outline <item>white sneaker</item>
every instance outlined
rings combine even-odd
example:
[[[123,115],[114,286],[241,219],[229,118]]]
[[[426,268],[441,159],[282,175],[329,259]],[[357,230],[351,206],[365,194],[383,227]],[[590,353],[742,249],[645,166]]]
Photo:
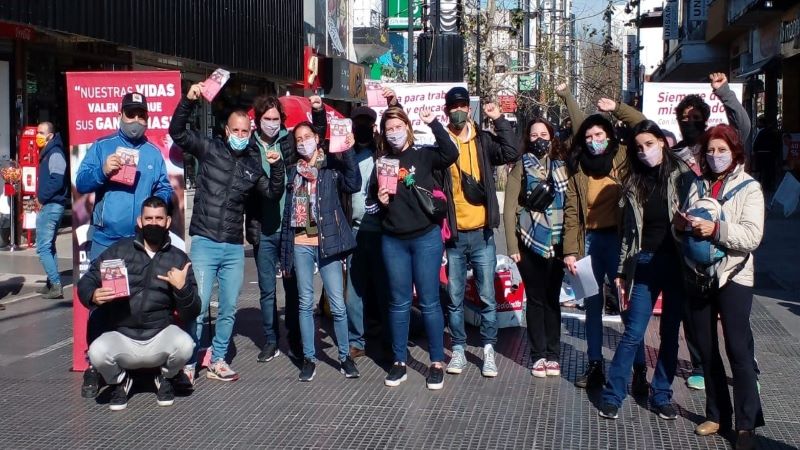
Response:
[[[464,351],[460,349],[457,349],[452,352],[451,360],[448,364],[446,368],[446,372],[450,374],[460,374],[466,367],[467,363]]]
[[[495,352],[491,344],[485,344],[483,351],[483,364],[481,373],[485,377],[495,377],[498,375],[498,371],[497,366],[495,360]]]

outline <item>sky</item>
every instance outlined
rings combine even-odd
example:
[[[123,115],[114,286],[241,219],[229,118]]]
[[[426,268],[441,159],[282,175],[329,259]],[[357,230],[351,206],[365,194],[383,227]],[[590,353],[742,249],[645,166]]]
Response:
[[[604,25],[602,13],[607,6],[607,0],[573,0],[573,13],[577,19],[576,30],[582,30],[584,25],[601,29]]]

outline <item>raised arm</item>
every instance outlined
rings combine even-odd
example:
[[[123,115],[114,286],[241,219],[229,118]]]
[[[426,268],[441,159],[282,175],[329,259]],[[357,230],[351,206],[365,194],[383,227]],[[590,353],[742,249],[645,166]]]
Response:
[[[580,108],[566,83],[562,83],[557,87],[556,92],[559,97],[564,101],[568,111],[572,123],[573,133],[575,136],[586,117],[585,112]]]
[[[519,153],[515,144],[516,137],[512,127],[508,120],[506,120],[499,108],[493,103],[487,103],[484,107],[484,113],[493,121],[494,125],[495,134],[487,133],[481,134],[489,138],[482,141],[484,145],[484,151],[488,151],[492,165],[498,166],[510,163],[515,161],[519,158]]]
[[[709,76],[714,94],[720,99],[724,106],[729,123],[738,130],[742,142],[747,142],[752,127],[750,118],[740,101],[735,94],[730,88],[725,74],[721,73],[712,73]]]
[[[181,99],[172,117],[169,128],[169,133],[174,142],[185,151],[200,159],[204,158],[208,145],[208,139],[197,132],[186,129],[195,106],[201,96],[200,91],[202,83],[197,83],[190,88],[186,96]]]

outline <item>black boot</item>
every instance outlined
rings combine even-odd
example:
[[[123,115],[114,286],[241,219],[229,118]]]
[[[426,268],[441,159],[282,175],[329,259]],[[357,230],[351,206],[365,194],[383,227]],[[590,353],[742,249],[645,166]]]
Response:
[[[647,367],[644,365],[635,365],[633,371],[633,375],[631,388],[633,396],[646,396],[649,394],[650,388],[646,378],[647,372]]]
[[[586,389],[602,387],[605,382],[604,369],[604,364],[602,360],[597,361],[590,361],[584,374],[577,379],[574,384],[577,387]]]

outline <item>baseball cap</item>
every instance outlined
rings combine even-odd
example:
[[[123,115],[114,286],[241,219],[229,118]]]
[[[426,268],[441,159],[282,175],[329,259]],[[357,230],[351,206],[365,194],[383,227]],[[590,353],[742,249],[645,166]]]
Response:
[[[121,105],[123,112],[129,110],[140,109],[148,112],[146,97],[142,94],[137,92],[131,92],[133,93],[128,93],[123,97]]]
[[[454,87],[447,92],[445,96],[445,106],[451,106],[456,103],[460,102],[464,102],[468,104],[470,100],[468,91],[463,87]]]
[[[371,108],[366,106],[361,106],[354,108],[351,114],[351,119],[354,119],[360,116],[367,116],[373,121],[377,121],[377,115],[375,111]]]

